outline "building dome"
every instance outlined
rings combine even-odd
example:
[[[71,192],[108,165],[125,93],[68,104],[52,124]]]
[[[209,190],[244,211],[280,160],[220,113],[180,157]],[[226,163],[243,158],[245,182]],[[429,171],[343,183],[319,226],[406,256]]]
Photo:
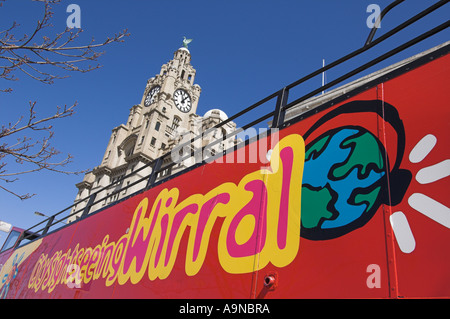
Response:
[[[176,51],[184,51],[188,53],[189,55],[190,53],[190,52],[187,48],[183,47],[181,47]]]
[[[213,114],[214,113],[218,115],[221,121],[224,121],[228,119],[228,115],[227,117],[226,113],[219,109],[211,109],[204,114],[203,118],[207,118],[212,116]]]

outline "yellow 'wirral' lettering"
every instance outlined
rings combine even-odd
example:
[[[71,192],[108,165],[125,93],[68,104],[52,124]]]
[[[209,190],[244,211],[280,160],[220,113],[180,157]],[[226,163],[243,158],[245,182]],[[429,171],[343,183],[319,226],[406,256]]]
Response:
[[[51,258],[43,253],[36,263],[29,281],[28,289],[53,291],[57,284],[66,284],[69,278],[66,268],[74,263],[79,269],[82,282],[86,284],[93,280],[104,278],[106,286],[110,286],[117,282],[122,285],[129,281],[133,284],[139,283],[145,275],[151,280],[168,278],[174,266],[183,234],[188,231],[188,238],[185,265],[185,271],[188,276],[194,276],[199,272],[205,260],[213,227],[219,217],[223,219],[217,243],[218,255],[220,264],[225,271],[231,273],[248,273],[264,268],[270,263],[277,267],[284,267],[293,261],[298,252],[300,239],[301,188],[305,151],[304,142],[301,136],[294,134],[282,139],[273,150],[270,166],[248,174],[242,178],[238,184],[226,182],[204,194],[194,194],[180,201],[178,188],[163,189],[150,206],[148,197],[143,198],[136,208],[128,232],[116,241],[109,241],[109,235],[105,236],[101,244],[91,247],[70,249],[66,252],[58,251]]]

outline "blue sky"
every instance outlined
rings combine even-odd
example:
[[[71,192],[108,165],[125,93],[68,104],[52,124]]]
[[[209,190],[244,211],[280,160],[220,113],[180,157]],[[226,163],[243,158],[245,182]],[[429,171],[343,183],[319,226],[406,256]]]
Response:
[[[1,87],[13,87],[13,93],[0,93],[0,123],[4,124],[14,121],[27,110],[28,101],[37,101],[37,115],[49,115],[60,105],[78,103],[77,112],[71,117],[54,122],[53,145],[64,154],[71,153],[75,160],[66,169],[74,171],[92,168],[98,165],[104,153],[112,128],[126,122],[130,107],[140,102],[147,80],[159,72],[161,65],[173,58],[173,53],[181,46],[183,36],[195,39],[189,46],[192,57],[191,63],[197,71],[196,82],[203,88],[197,112],[202,115],[209,109],[219,108],[231,115],[278,90],[305,75],[321,67],[323,58],[329,63],[362,46],[370,31],[366,25],[368,4],[374,3],[383,8],[391,2],[386,0],[318,0],[314,1],[292,0],[189,0],[142,1],[70,0],[54,6],[53,32],[60,32],[66,27],[67,7],[70,3],[79,4],[81,12],[82,39],[87,42],[93,37],[99,42],[110,36],[127,28],[131,35],[122,43],[108,46],[99,61],[103,68],[84,74],[68,74],[69,78],[57,81],[52,85],[45,85],[20,74],[18,82],[1,82]],[[37,193],[33,198],[22,201],[0,189],[0,219],[18,227],[27,228],[41,221],[42,217],[34,215],[35,210],[50,215],[72,204],[77,191],[75,185],[83,176],[65,175],[48,172],[40,172],[22,177],[9,187],[18,193]],[[379,47],[327,73],[328,81],[445,21],[450,15],[450,5],[449,3],[417,24],[403,31]],[[13,20],[20,22],[23,32],[30,32],[42,12],[40,3],[25,0],[6,0],[0,10],[0,30],[7,28]],[[437,1],[407,0],[388,14],[377,32],[379,36]],[[367,71],[363,75],[437,45],[449,39],[447,30]],[[292,99],[320,86],[321,78],[317,77],[293,92]],[[236,123],[241,126],[255,117],[271,110],[270,107],[251,114]],[[0,246],[7,235],[0,232]]]

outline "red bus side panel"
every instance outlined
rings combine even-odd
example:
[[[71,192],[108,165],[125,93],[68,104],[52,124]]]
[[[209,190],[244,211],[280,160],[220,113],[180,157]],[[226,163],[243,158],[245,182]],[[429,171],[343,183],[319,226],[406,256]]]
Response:
[[[347,298],[450,297],[450,233],[449,188],[449,112],[448,68],[450,56],[446,55],[358,94],[336,105],[325,108],[271,135],[213,162],[201,166],[20,248],[0,255],[0,297],[5,298]],[[269,163],[265,158],[268,149],[272,150]]]

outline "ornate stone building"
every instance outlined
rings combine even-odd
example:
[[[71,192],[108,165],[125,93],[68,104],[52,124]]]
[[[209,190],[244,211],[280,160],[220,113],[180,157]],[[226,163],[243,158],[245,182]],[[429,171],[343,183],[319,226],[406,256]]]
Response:
[[[171,151],[183,141],[183,134],[197,135],[227,119],[226,115],[223,111],[216,109],[206,112],[203,117],[196,114],[201,91],[200,85],[194,83],[196,71],[191,64],[191,55],[187,47],[182,47],[175,52],[172,60],[162,66],[160,73],[148,80],[140,103],[132,107],[126,123],[114,128],[101,163],[91,171],[85,174],[83,181],[77,184],[78,192],[72,212],[81,211],[75,215],[71,217],[71,222],[80,216],[87,204],[90,195],[100,191],[95,197],[95,201],[105,198],[90,208],[89,212],[93,212],[135,192],[145,187],[148,181],[144,180],[126,189],[124,187],[132,184],[143,177],[151,174],[151,166],[147,167],[127,178],[122,177],[132,173],[166,153]],[[235,144],[236,138],[223,139],[223,137],[236,129],[235,123],[229,122],[220,128],[204,135],[199,141],[203,147],[214,140],[222,139],[221,143],[217,143],[209,150],[214,154],[227,149]],[[178,163],[163,175],[170,174],[181,170],[195,163],[190,159]],[[166,156],[165,162],[173,160],[171,156]]]

